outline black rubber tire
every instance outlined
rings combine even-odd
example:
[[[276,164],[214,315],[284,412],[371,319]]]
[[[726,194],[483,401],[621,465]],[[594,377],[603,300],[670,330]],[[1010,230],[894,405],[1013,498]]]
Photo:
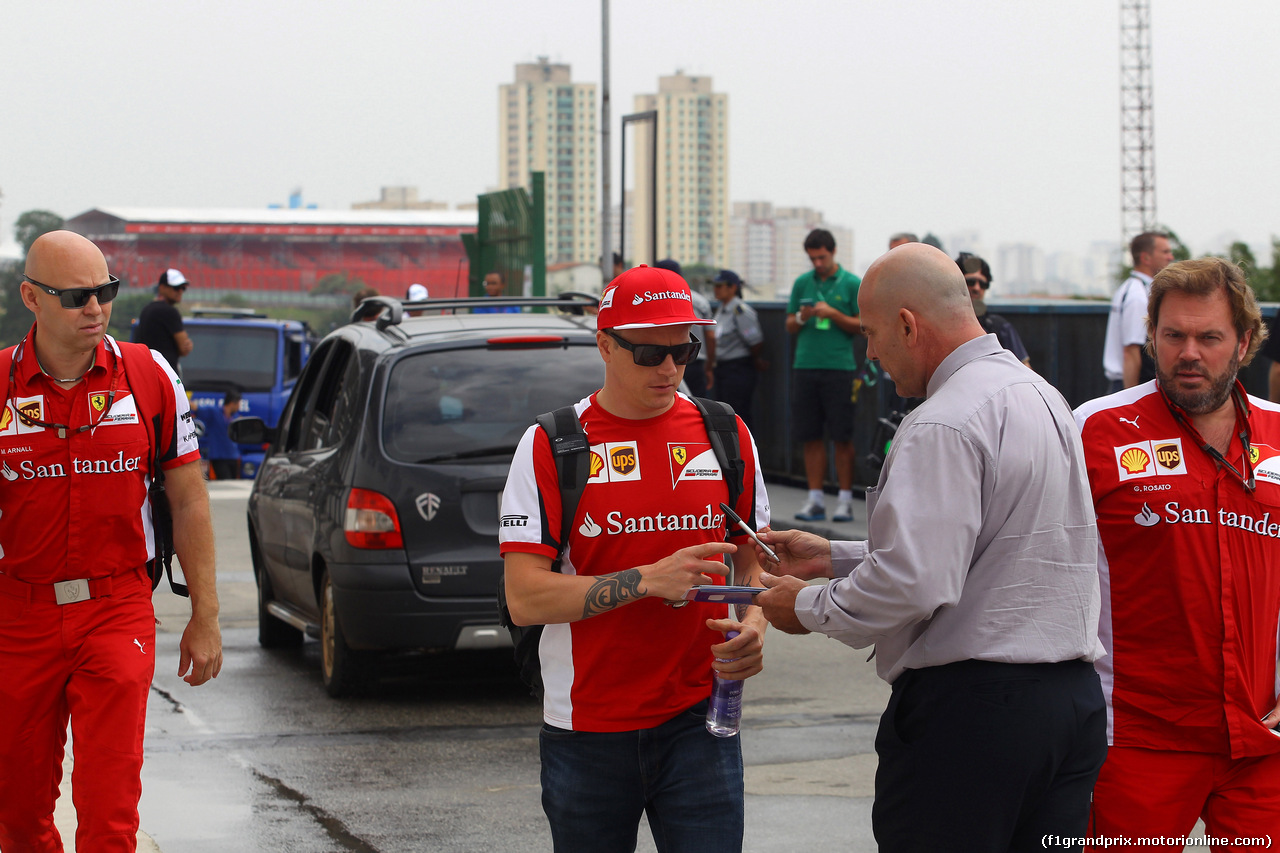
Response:
[[[333,586],[326,570],[321,581],[321,628],[322,676],[325,689],[329,696],[336,698],[349,695],[363,686],[365,682],[365,673],[368,662],[367,657],[351,649],[347,644],[337,617],[333,599]]]

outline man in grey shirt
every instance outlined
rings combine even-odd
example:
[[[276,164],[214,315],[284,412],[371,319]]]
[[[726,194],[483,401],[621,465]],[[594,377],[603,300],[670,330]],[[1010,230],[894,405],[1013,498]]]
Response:
[[[868,491],[869,540],[830,543],[800,530],[762,533],[783,560],[757,600],[771,624],[790,633],[820,632],[858,649],[875,644],[878,673],[894,687],[875,742],[879,759],[872,823],[881,852],[1041,850],[1044,837],[1077,838],[1085,836],[1090,792],[1105,755],[1105,706],[1093,662],[1103,651],[1097,636],[1100,602],[1096,565],[1097,536],[1080,438],[1068,405],[1054,388],[1026,368],[977,323],[960,270],[943,252],[914,242],[887,252],[868,269],[858,300],[869,355],[893,375],[901,395],[927,398],[900,425],[876,488]],[[818,577],[834,578],[825,586],[804,583]]]

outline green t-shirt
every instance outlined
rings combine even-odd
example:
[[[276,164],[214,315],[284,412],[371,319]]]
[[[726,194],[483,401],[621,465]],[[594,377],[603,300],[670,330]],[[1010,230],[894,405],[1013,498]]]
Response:
[[[828,319],[810,318],[795,336],[794,368],[805,369],[855,370],[856,366],[852,343],[853,336],[845,332]],[[858,315],[857,297],[861,279],[839,266],[835,276],[829,279],[819,280],[813,270],[799,276],[792,287],[788,308],[788,314],[798,314],[802,301],[810,304],[823,301],[845,314],[852,316]]]

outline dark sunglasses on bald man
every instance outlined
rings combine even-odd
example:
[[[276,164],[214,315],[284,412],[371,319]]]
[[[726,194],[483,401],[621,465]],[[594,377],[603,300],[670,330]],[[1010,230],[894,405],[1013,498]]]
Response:
[[[635,344],[627,341],[610,330],[605,330],[619,345],[630,352],[636,365],[647,367],[655,367],[661,365],[667,357],[671,356],[675,365],[685,365],[696,359],[701,347],[701,342],[695,340],[687,343],[670,346],[651,344]]]
[[[24,274],[23,279],[34,286],[51,295],[58,297],[62,308],[75,309],[83,308],[91,297],[97,297],[99,304],[105,304],[111,302],[117,295],[120,283],[119,279],[112,274],[107,283],[91,288],[78,288],[56,289],[33,279]]]

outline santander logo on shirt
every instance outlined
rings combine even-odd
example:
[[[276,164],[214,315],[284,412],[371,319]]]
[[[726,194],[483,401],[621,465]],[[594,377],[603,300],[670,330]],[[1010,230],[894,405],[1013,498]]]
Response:
[[[716,512],[708,502],[701,513],[665,514],[660,512],[653,515],[626,516],[619,510],[610,511],[605,518],[605,527],[601,527],[588,511],[583,522],[576,531],[585,538],[595,538],[605,533],[612,535],[699,530],[718,530],[724,527],[725,515]]]

